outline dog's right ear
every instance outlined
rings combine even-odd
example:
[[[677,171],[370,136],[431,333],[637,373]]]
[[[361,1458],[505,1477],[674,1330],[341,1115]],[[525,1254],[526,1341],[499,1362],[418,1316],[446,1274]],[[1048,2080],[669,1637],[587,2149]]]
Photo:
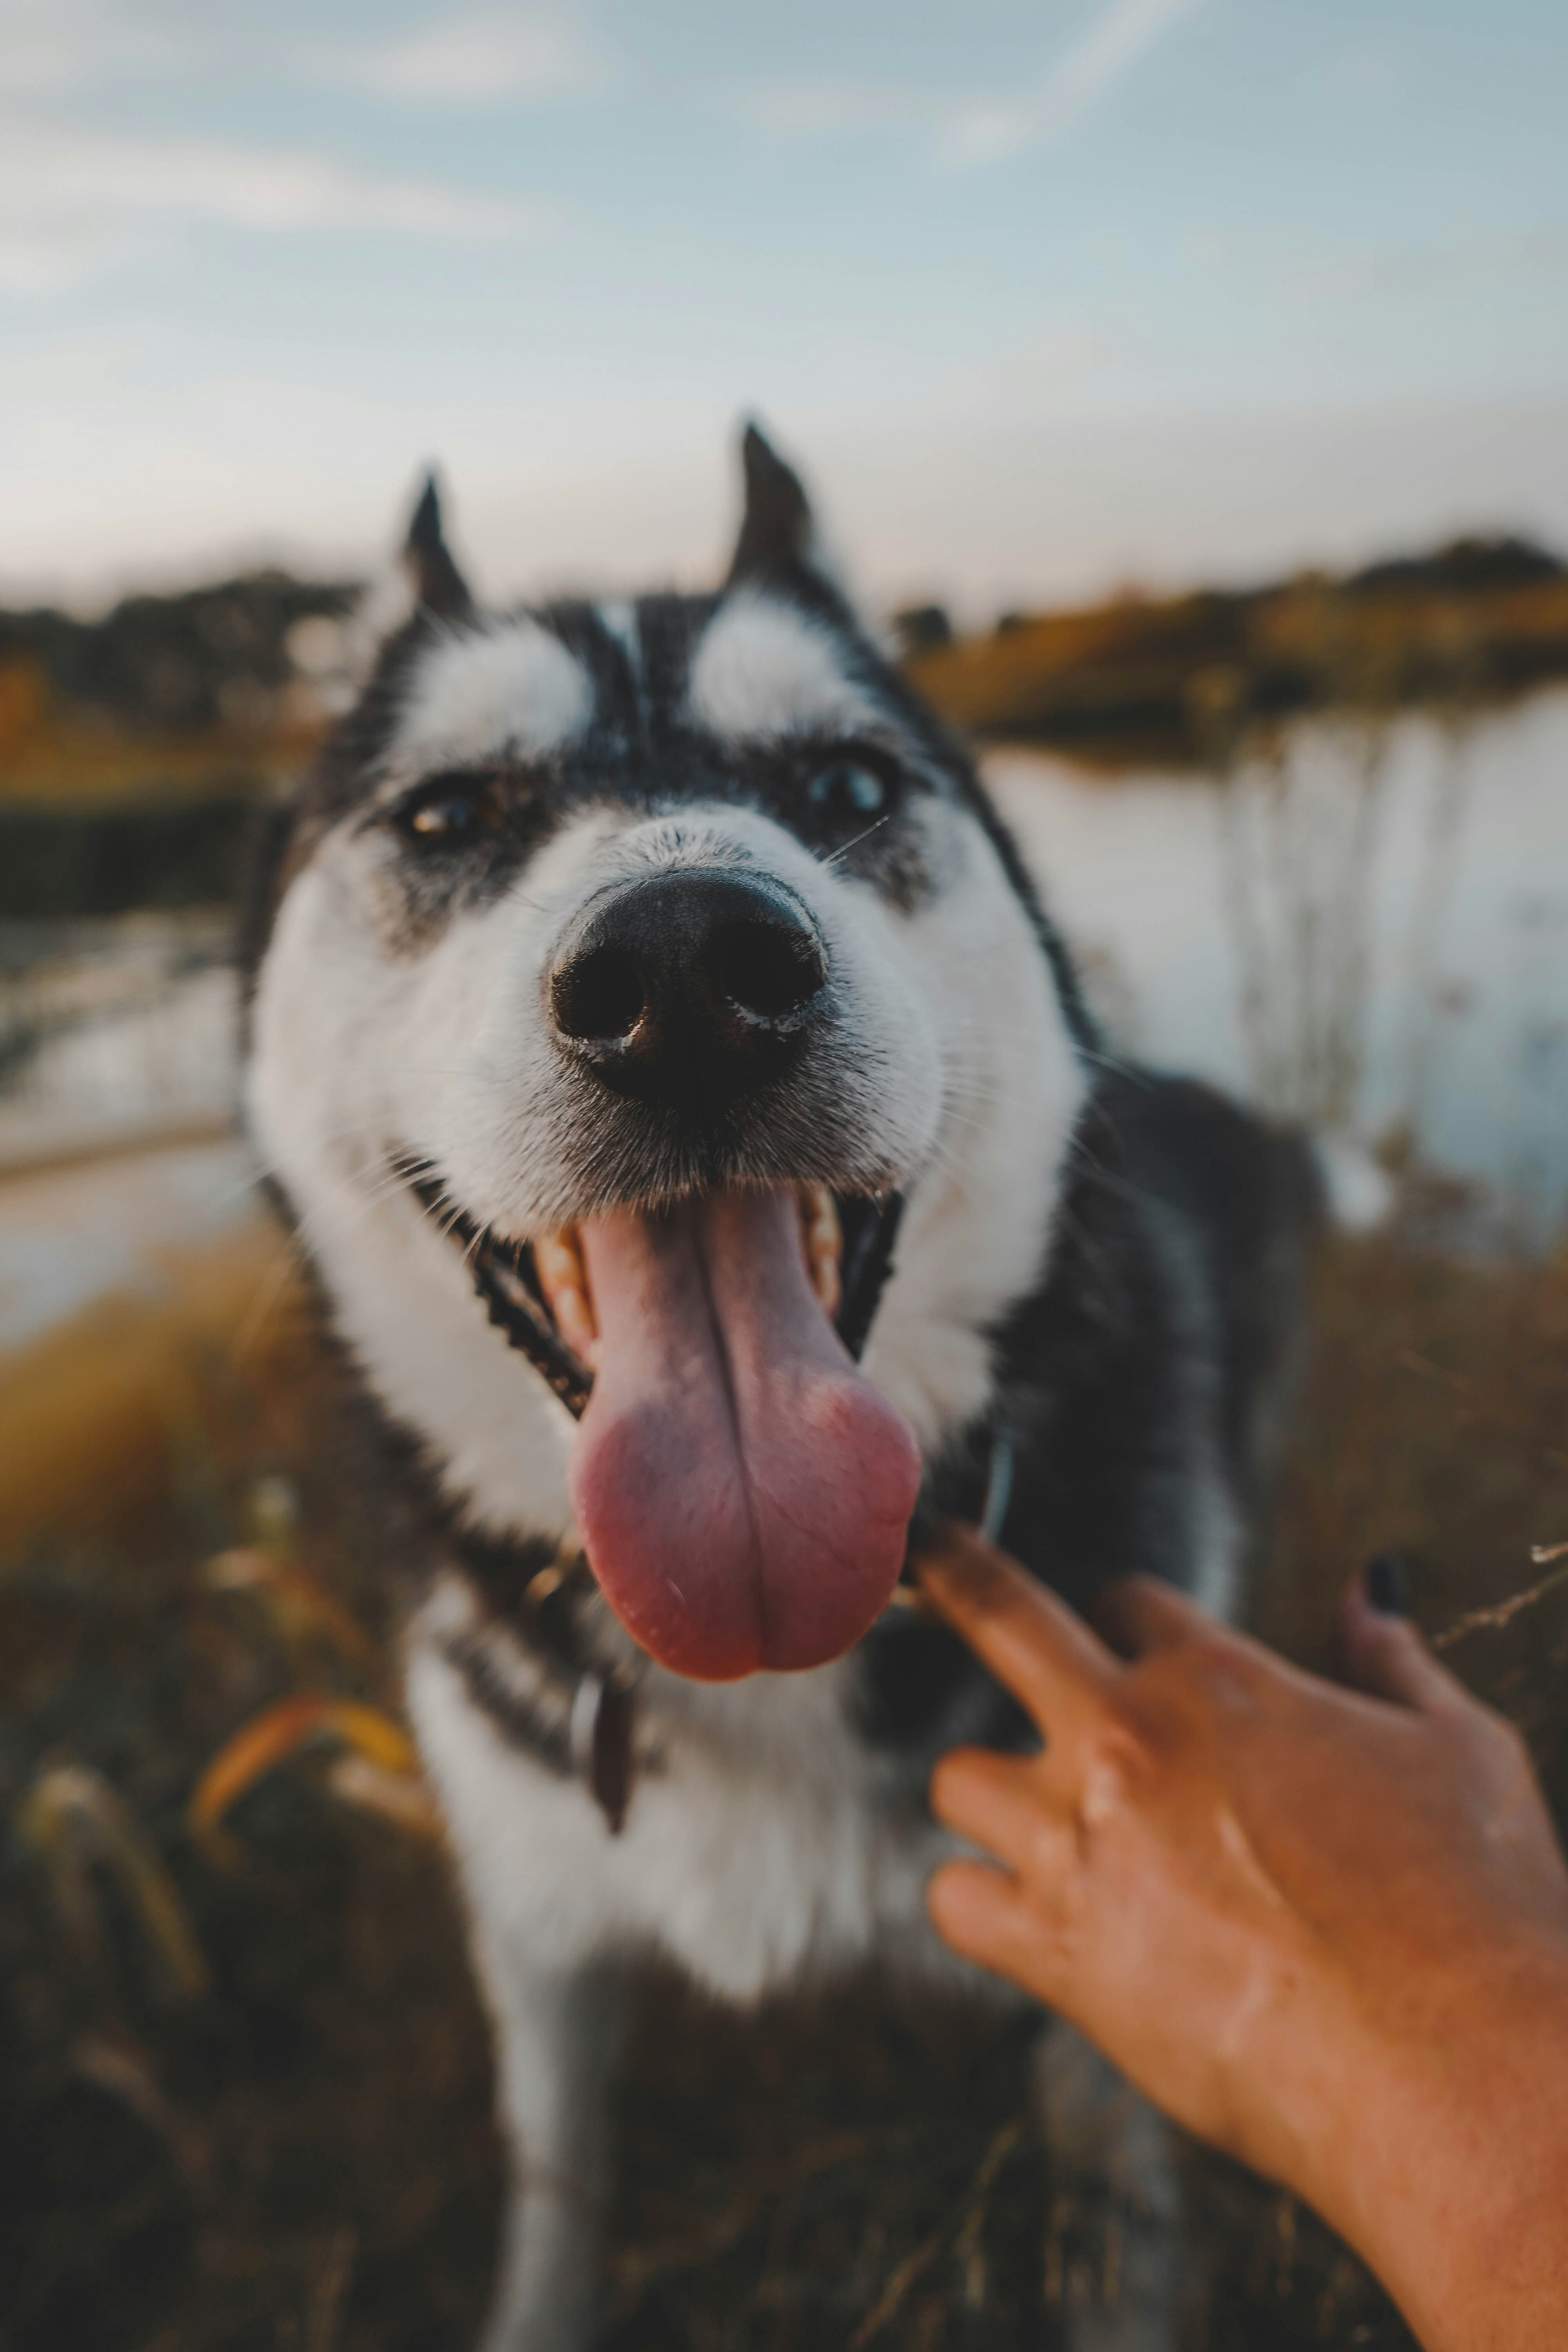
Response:
[[[838,564],[825,545],[821,530],[801,481],[791,467],[780,457],[753,420],[744,425],[741,449],[743,481],[743,507],[740,530],[725,585],[783,585],[807,581],[826,591],[852,611],[853,599]]]
[[[444,539],[437,478],[433,468],[427,474],[410,521],[401,559],[416,605],[443,619],[463,619],[474,610],[472,595]]]
[[[815,533],[814,519],[805,489],[793,469],[777,455],[754,421],[745,423],[741,449],[743,482],[743,513],[726,584],[776,579],[792,572],[811,569]]]
[[[466,619],[477,610],[474,598],[446,541],[437,478],[433,469],[426,474],[395,559],[368,585],[350,620],[347,632],[348,679],[353,690],[363,687],[374,671],[384,646],[422,611],[446,622]]]
[[[795,589],[815,603],[825,597],[855,626],[869,626],[847,575],[824,532],[797,474],[779,455],[753,420],[744,426],[741,449],[743,480],[743,516],[724,588],[743,587]]]

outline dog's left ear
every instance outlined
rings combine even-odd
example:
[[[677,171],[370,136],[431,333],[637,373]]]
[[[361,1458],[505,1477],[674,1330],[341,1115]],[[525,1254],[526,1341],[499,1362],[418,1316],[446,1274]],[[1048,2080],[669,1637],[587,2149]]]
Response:
[[[851,602],[837,564],[824,548],[820,531],[805,492],[795,472],[781,458],[753,420],[744,426],[742,444],[744,502],[741,527],[725,585],[731,587],[748,583],[784,584],[806,578],[826,587],[844,604]]]

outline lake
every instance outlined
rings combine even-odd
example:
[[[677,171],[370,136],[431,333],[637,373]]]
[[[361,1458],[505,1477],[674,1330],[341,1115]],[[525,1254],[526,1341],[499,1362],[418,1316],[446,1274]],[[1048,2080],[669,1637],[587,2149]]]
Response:
[[[1368,1144],[1403,1129],[1427,1167],[1482,1188],[1499,1222],[1537,1244],[1559,1229],[1568,1210],[1568,692],[1553,691],[1457,730],[1405,718],[1379,736],[1321,726],[1294,730],[1282,761],[1254,764],[1226,784],[1150,775],[1095,783],[1068,764],[1025,751],[993,754],[986,773],[1052,908],[1084,961],[1091,992],[1119,1041],[1134,1055],[1215,1078],[1276,1112]]]

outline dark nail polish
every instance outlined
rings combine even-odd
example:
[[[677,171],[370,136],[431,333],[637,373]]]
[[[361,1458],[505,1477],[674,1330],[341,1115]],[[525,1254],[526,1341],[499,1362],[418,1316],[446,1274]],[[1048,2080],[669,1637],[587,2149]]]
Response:
[[[1373,1609],[1384,1615],[1402,1617],[1409,1615],[1410,1599],[1409,1564],[1405,1555],[1395,1549],[1377,1554],[1368,1564],[1363,1579],[1368,1601]]]

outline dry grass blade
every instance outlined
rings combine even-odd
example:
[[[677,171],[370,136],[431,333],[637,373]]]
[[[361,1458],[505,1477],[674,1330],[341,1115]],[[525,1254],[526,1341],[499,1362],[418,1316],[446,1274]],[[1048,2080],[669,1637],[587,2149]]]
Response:
[[[48,1867],[58,1904],[79,1943],[94,1945],[99,1941],[96,1904],[88,1874],[95,1864],[110,1871],[144,1930],[171,1990],[182,1998],[195,1998],[208,1990],[208,1971],[176,1890],[148,1835],[129,1807],[99,1772],[82,1765],[54,1766],[38,1776],[22,1807],[19,1824],[24,1837]]]
[[[1431,1638],[1431,1647],[1441,1652],[1475,1632],[1502,1630],[1526,1611],[1568,1581],[1568,1564],[1531,1586],[1517,1591],[1496,1603],[1472,1610]],[[1538,1564],[1568,1552],[1568,1545],[1532,1549],[1531,1557]]]
[[[796,2189],[811,2179],[836,2168],[865,2160],[867,2139],[860,2133],[840,2133],[828,2136],[784,2166],[760,2168],[725,2209],[652,2249],[625,2250],[612,2257],[611,2269],[619,2288],[628,2296],[641,2295],[657,2278],[709,2267],[752,2227],[769,2201]]]
[[[349,1752],[335,1760],[328,1772],[328,1784],[338,1798],[409,1834],[435,1840],[442,1834],[442,1817],[434,1797],[424,1780],[403,1773],[394,1773],[358,1752]]]
[[[236,1802],[270,1771],[309,1746],[326,1738],[339,1742],[381,1771],[419,1786],[419,1767],[412,1742],[400,1726],[379,1709],[323,1694],[300,1694],[278,1703],[243,1727],[209,1764],[190,1801],[189,1820],[194,1836],[225,1860],[231,1851],[220,1833],[223,1819]]]
[[[952,2235],[964,2242],[964,2251],[972,2262],[977,2248],[979,2223],[984,2202],[1002,2168],[1024,2133],[1026,2118],[1019,2116],[1011,2119],[995,2133],[968,2193],[956,2211],[895,2269],[878,2302],[849,2340],[848,2352],[862,2352],[897,2315],[913,2285],[930,2266]]]
[[[72,2071],[82,2080],[125,2106],[156,2134],[169,2150],[188,2189],[200,2200],[211,2192],[212,2151],[205,2132],[174,2108],[162,2088],[147,2053],[121,2034],[89,2033],[80,2038],[71,2053]]]
[[[236,1548],[216,1555],[205,1566],[203,1579],[214,1591],[251,1593],[264,1605],[286,1640],[292,1642],[313,1639],[324,1640],[355,1664],[367,1665],[374,1656],[372,1642],[358,1622],[311,1571],[300,1563],[258,1545]]]
[[[346,2224],[337,2231],[327,2247],[310,2294],[304,2338],[304,2352],[335,2352],[340,2340],[341,2319],[358,2248],[358,2231]]]

